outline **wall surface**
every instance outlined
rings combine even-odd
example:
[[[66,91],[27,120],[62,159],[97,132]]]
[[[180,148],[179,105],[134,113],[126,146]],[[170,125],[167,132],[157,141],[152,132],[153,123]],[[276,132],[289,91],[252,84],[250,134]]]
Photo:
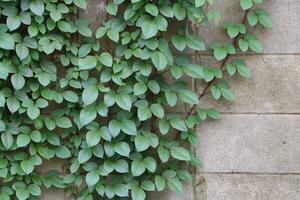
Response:
[[[270,30],[259,28],[254,30],[265,47],[263,53],[258,55],[251,54],[236,57],[242,57],[253,72],[252,78],[248,80],[236,79],[231,81],[233,89],[237,97],[237,101],[231,104],[223,102],[217,102],[207,97],[201,105],[216,105],[223,113],[221,120],[209,122],[198,128],[200,143],[197,149],[197,156],[203,161],[203,167],[197,170],[195,184],[187,186],[185,194],[179,195],[168,193],[156,196],[152,199],[171,200],[175,199],[186,200],[300,200],[300,194],[300,82],[300,0],[265,0],[262,6],[268,10],[274,20],[274,28]],[[201,27],[199,33],[204,38],[210,40],[217,38],[224,42],[228,40],[223,30],[219,28],[223,22],[230,19],[240,23],[242,18],[237,0],[215,0],[216,7],[221,10],[222,20],[209,23],[209,28]],[[202,59],[211,59],[212,56],[205,54]]]
[[[151,199],[170,200],[300,200],[300,85],[300,0],[265,0],[262,6],[268,10],[272,17],[274,22],[273,30],[258,28],[254,30],[265,47],[264,52],[258,55],[251,54],[241,56],[254,73],[250,80],[240,79],[232,80],[232,87],[236,94],[238,100],[234,103],[216,102],[208,98],[202,101],[203,106],[212,104],[218,107],[223,113],[221,121],[211,121],[198,128],[200,143],[196,150],[198,157],[203,161],[203,167],[196,171],[194,184],[190,183],[186,186],[185,193],[180,195],[169,192],[154,195]],[[218,38],[222,41],[229,40],[220,26],[225,20],[233,20],[240,23],[242,17],[237,0],[215,0],[216,7],[221,10],[222,20],[210,22],[209,27],[201,27],[198,34],[204,38],[210,40]],[[88,10],[82,15],[91,20],[95,28],[104,19],[103,12],[104,4],[99,0],[90,0]],[[45,191],[42,200],[66,200],[62,191]],[[213,58],[207,53],[200,58],[209,60]],[[55,166],[51,163],[49,168],[60,168]]]

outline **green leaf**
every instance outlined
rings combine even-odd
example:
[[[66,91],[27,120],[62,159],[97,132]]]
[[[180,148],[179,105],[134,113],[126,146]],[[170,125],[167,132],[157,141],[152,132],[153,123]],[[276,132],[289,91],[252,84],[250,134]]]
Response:
[[[239,46],[242,51],[245,52],[248,50],[249,46],[248,42],[242,39],[240,39],[239,42]]]
[[[113,41],[117,43],[119,40],[119,31],[118,33],[115,29],[111,29],[107,31],[107,36]]]
[[[95,107],[91,105],[92,106],[88,106],[82,109],[80,113],[80,121],[82,125],[86,125],[93,121],[97,116],[97,113]]]
[[[190,161],[191,159],[189,152],[184,148],[182,147],[174,147],[170,149],[171,154],[173,158],[183,161]]]
[[[17,141],[17,146],[20,147],[24,147],[28,145],[30,141],[30,137],[26,134],[20,134],[19,136],[18,134]]]
[[[36,184],[32,184],[28,186],[29,193],[35,196],[40,196],[41,195],[41,191],[40,187]]]
[[[115,163],[115,167],[114,165],[116,171],[120,173],[127,173],[129,171],[129,167],[127,162],[125,160],[119,159],[121,160],[117,160]]]
[[[135,137],[135,146],[138,152],[141,152],[147,150],[150,146],[150,141],[148,137],[141,135],[139,135]]]
[[[175,106],[177,102],[177,97],[176,93],[170,91],[166,91],[165,94],[167,102],[171,107]]]
[[[3,146],[7,149],[11,148],[13,144],[13,137],[10,133],[6,132],[2,132],[4,133],[1,133],[1,139]]]
[[[211,92],[214,98],[214,99],[218,100],[221,96],[221,90],[215,86],[212,86],[211,88]]]
[[[176,19],[180,20],[179,21],[183,20],[186,16],[186,12],[185,8],[178,3],[175,3],[173,6],[174,16],[175,14]]]
[[[235,64],[237,70],[240,75],[246,78],[250,78],[252,73],[251,74],[251,70],[248,68],[243,60],[236,60],[232,62]]]
[[[151,182],[153,181],[147,180],[146,180],[142,182],[141,187],[143,189],[146,191],[153,191],[151,192],[155,191],[155,187],[154,183]]]
[[[59,117],[61,118],[57,118],[55,121],[56,125],[61,128],[70,128],[72,127],[72,123],[71,120],[66,117]]]
[[[195,3],[196,7],[200,7],[204,5],[206,1],[207,0],[195,0]]]
[[[150,109],[148,107],[144,106],[140,106],[139,108],[138,106],[138,117],[140,121],[144,121],[150,118],[151,118],[152,114]]]
[[[149,39],[155,36],[158,32],[157,26],[155,22],[151,20],[148,20],[144,22],[141,27],[143,35],[145,39]]]
[[[1,91],[0,94],[0,107],[4,107],[6,99],[5,98],[5,97]]]
[[[40,113],[39,107],[38,109],[36,106],[30,106],[29,108],[28,106],[27,112],[27,116],[28,114],[29,118],[33,120],[39,117]]]
[[[56,155],[59,159],[60,158],[64,159],[69,158],[71,157],[71,153],[69,149],[65,146],[61,146],[57,148],[56,151]]]
[[[187,127],[184,121],[178,118],[174,118],[170,120],[170,123],[172,127],[178,130],[186,132],[187,131]]]
[[[129,135],[137,135],[137,128],[135,123],[133,122],[135,121],[127,120],[123,120],[121,123],[121,128],[123,132]]]
[[[251,26],[253,26],[257,24],[258,22],[258,16],[252,11],[250,11],[247,16],[248,21]]]
[[[156,163],[155,159],[152,157],[148,157],[143,160],[145,161],[143,161],[147,170],[153,173],[155,172],[157,164]]]
[[[119,134],[121,130],[121,125],[119,121],[115,120],[111,120],[109,123],[109,124],[108,128],[110,133],[113,137],[117,137]]]
[[[19,90],[23,88],[25,84],[25,80],[23,76],[19,73],[16,73],[12,75],[11,80],[13,87],[17,90]]]
[[[9,28],[10,31],[16,30],[21,24],[21,21],[20,16],[16,16],[12,15],[13,16],[8,16],[7,19],[6,23],[8,28]]]
[[[132,106],[132,101],[130,96],[126,94],[120,94],[116,96],[116,102],[119,107],[125,110],[130,111]]]
[[[88,85],[83,91],[82,96],[82,100],[85,105],[89,105],[96,101],[98,97],[98,89],[96,85]]]
[[[139,82],[135,84],[133,90],[134,91],[134,95],[138,96],[143,94],[147,91],[147,87],[145,83],[143,82]]]
[[[1,193],[0,195],[0,199],[3,200],[10,200],[10,198],[8,194]]]
[[[30,2],[30,10],[35,14],[39,16],[42,16],[44,12],[44,2],[41,0],[34,0]]]
[[[96,37],[97,39],[101,38],[106,34],[107,30],[105,27],[101,27],[97,29],[96,33]]]
[[[120,155],[127,157],[129,157],[130,151],[130,146],[125,142],[120,142],[114,145],[114,147],[115,151]]]
[[[111,67],[113,63],[113,59],[111,55],[109,53],[105,52],[103,54],[102,52],[99,58],[101,63],[106,66],[109,67]]]
[[[226,49],[225,49],[221,47],[219,48],[215,48],[214,50],[214,54],[215,58],[219,61],[224,59],[225,57],[226,59],[227,53]]]
[[[152,104],[150,107],[151,112],[157,117],[159,118],[163,118],[164,116],[164,110],[162,106],[160,105],[162,104],[155,103],[157,104]]]
[[[27,175],[31,173],[32,171],[33,173],[34,167],[34,163],[30,160],[23,160],[21,163],[21,167],[22,169]]]
[[[87,8],[87,4],[86,0],[74,0],[75,5],[79,7],[79,8],[86,9]]]
[[[145,200],[146,198],[146,193],[140,188],[133,188],[131,191],[132,200]]]
[[[23,188],[17,188],[16,193],[16,197],[17,195],[18,200],[25,200],[29,198],[30,194],[29,195],[29,191],[28,189],[24,187],[25,188],[21,187]]]
[[[178,93],[179,96],[182,101],[189,104],[198,104],[199,102],[198,97],[196,93],[190,90],[180,90]]]
[[[139,176],[145,172],[146,168],[144,162],[143,162],[139,160],[134,160],[131,165],[131,171],[133,176]]]
[[[152,63],[153,63],[155,67],[159,70],[162,70],[166,68],[168,63],[167,57],[162,53],[159,51],[155,51],[151,56]]]
[[[158,192],[159,190],[159,192],[164,190],[166,186],[166,182],[163,178],[163,177],[157,175],[156,177],[155,175],[155,183],[157,190]]]
[[[7,33],[0,33],[0,48],[8,50],[13,50],[15,47],[14,39],[13,39],[12,35],[11,35]]]
[[[167,149],[161,145],[158,147],[158,153],[159,157],[162,162],[166,162],[168,161],[170,157],[170,153],[168,149]]]
[[[118,10],[118,5],[117,5],[113,3],[109,3],[106,7],[106,11],[111,15],[116,15]]]
[[[13,113],[17,111],[19,109],[20,105],[19,101],[14,97],[9,97],[6,102],[9,110],[12,114]]]
[[[158,9],[155,4],[149,3],[147,3],[145,7],[146,13],[147,11],[150,15],[157,16],[159,12]]]
[[[107,117],[108,113],[108,109],[106,105],[102,102],[98,104],[96,108],[97,110],[97,112],[100,116]]]
[[[193,78],[200,79],[202,79],[204,76],[204,71],[202,66],[197,64],[186,64],[188,65],[184,65],[183,68],[184,73]]]
[[[162,119],[160,120],[159,121],[159,129],[162,135],[163,134],[164,135],[168,133],[170,126],[167,120]]]
[[[207,114],[210,118],[218,120],[216,119],[220,119],[220,115],[219,111],[218,111],[215,109],[211,108],[206,110]]]
[[[97,171],[95,170],[94,170],[90,172],[86,175],[86,182],[88,186],[91,186],[96,185],[100,178],[100,177]]]
[[[235,97],[234,93],[230,90],[225,88],[221,88],[221,92],[224,98],[228,100],[229,101],[235,101]]]
[[[172,179],[168,179],[168,185],[171,190],[177,193],[182,193],[183,191],[183,185],[179,179],[177,178],[170,178]]]
[[[176,48],[180,51],[183,51],[184,50],[186,46],[186,42],[184,38],[180,36],[176,35],[173,35],[172,38],[172,42],[175,47]]]
[[[254,52],[258,53],[262,53],[263,51],[263,47],[261,43],[259,41],[255,40],[250,40],[249,42],[249,46]]]
[[[240,0],[240,4],[243,10],[246,10],[252,7],[253,5],[253,4],[252,0]]]
[[[90,148],[85,148],[87,149],[81,149],[79,152],[78,157],[79,163],[84,163],[90,159],[92,155],[92,152]]]
[[[73,91],[64,91],[63,94],[64,99],[65,99],[70,102],[74,103],[78,102],[79,99],[77,94]]]
[[[38,131],[32,131],[30,135],[31,140],[37,143],[41,141],[41,133]]]
[[[79,69],[82,70],[92,69],[96,67],[97,63],[97,58],[94,56],[87,56],[87,57],[79,59],[78,64]]]
[[[127,185],[123,184],[118,184],[114,186],[114,190],[116,195],[120,197],[128,197],[128,189]]]
[[[94,130],[90,130],[92,131],[88,131],[86,134],[86,140],[87,144],[89,147],[96,146],[100,141],[101,137],[98,131]]]
[[[21,60],[25,59],[29,54],[29,50],[27,46],[26,46],[22,43],[20,43],[16,45],[16,52],[18,56]]]
[[[187,46],[191,48],[192,49],[196,50],[201,51],[205,50],[205,46],[204,41],[197,36],[189,36],[186,38],[186,42]]]

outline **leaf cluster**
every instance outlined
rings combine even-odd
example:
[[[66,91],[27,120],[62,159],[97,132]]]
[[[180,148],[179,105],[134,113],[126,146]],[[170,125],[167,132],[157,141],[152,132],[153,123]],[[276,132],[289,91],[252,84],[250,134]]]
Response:
[[[246,78],[251,77],[251,71],[243,60],[237,59],[228,60],[229,56],[240,50],[244,52],[251,50],[257,53],[263,52],[263,48],[257,38],[247,27],[261,25],[269,28],[273,24],[266,10],[261,9],[249,10],[254,4],[262,3],[258,0],[241,0],[241,6],[246,12],[246,21],[239,23],[226,22],[223,27],[227,31],[229,42],[224,43],[216,41],[208,45],[197,35],[197,28],[218,15],[216,11],[206,11],[206,7],[210,8],[213,0],[158,0],[154,1],[140,0],[109,0],[105,10],[111,16],[93,33],[88,20],[76,16],[87,7],[87,0],[1,0],[0,5],[0,134],[0,200],[20,199],[37,199],[41,194],[41,188],[60,188],[65,190],[67,194],[78,200],[107,199],[122,199],[145,200],[148,192],[162,191],[168,187],[175,192],[183,192],[183,182],[189,181],[193,178],[187,166],[198,166],[200,162],[193,153],[193,147],[197,145],[198,137],[196,130],[197,125],[208,119],[220,119],[220,114],[217,109],[198,105],[206,94],[217,100],[222,98],[229,101],[234,101],[235,97],[227,80],[227,73],[231,76],[238,74]],[[218,64],[204,63],[191,57],[192,52],[197,55],[210,50]],[[56,159],[64,163],[61,170],[50,170],[45,173],[40,173],[40,168],[47,162],[55,162]],[[191,90],[191,80],[196,81],[205,90],[199,91]],[[110,41],[112,48],[106,49],[101,41]]]

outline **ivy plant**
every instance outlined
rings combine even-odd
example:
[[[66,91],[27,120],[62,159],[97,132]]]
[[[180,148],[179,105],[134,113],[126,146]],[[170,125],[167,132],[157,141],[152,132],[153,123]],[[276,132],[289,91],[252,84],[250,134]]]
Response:
[[[198,36],[197,27],[206,26],[208,21],[220,16],[217,11],[211,8],[212,0],[158,0],[154,1],[140,0],[107,0],[106,11],[109,17],[93,34],[88,21],[77,16],[87,8],[88,2],[84,0],[0,0],[0,184],[0,200],[20,199],[18,200],[35,199],[42,195],[41,188],[48,189],[52,187],[64,189],[68,195],[78,200],[109,199],[122,199],[145,200],[149,192],[162,191],[168,188],[176,192],[183,192],[183,182],[193,179],[188,166],[198,166],[201,162],[195,157],[193,149],[197,144],[198,138],[196,127],[207,119],[220,119],[220,114],[216,108],[200,106],[201,99],[208,94],[216,100],[223,99],[234,102],[235,96],[227,80],[228,76],[241,76],[247,78],[251,77],[251,71],[243,60],[229,58],[239,51],[261,53],[263,48],[257,37],[251,31],[250,26],[272,27],[272,22],[267,11],[256,6],[263,0],[239,0],[244,17],[238,24],[228,21],[221,27],[228,36],[228,42],[215,41],[207,45],[204,39]],[[219,66],[205,63],[191,56],[209,52],[212,53]],[[61,170],[51,169],[45,173],[40,170],[47,161],[61,160],[63,164]],[[191,81],[199,83],[200,91],[191,89]],[[105,48],[102,42],[111,43],[111,48]]]

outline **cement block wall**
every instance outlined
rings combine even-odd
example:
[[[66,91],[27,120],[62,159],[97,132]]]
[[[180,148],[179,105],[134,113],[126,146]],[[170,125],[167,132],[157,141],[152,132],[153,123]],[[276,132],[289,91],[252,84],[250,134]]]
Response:
[[[200,136],[200,143],[196,150],[198,157],[203,161],[203,167],[197,170],[194,176],[196,180],[194,186],[191,182],[186,186],[184,194],[179,195],[169,192],[158,194],[153,194],[150,199],[173,200],[300,200],[300,194],[300,54],[300,0],[265,0],[262,6],[270,12],[274,22],[273,30],[258,28],[254,30],[265,47],[262,54],[252,54],[235,56],[244,58],[247,64],[253,70],[253,76],[250,80],[240,79],[231,80],[233,89],[238,99],[235,103],[216,102],[209,98],[203,100],[202,105],[214,105],[222,111],[222,119],[218,121],[211,121],[197,129]],[[233,20],[240,23],[242,17],[239,7],[239,0],[215,0],[216,8],[221,9],[222,20],[211,22],[208,27],[201,27],[198,34],[209,41],[217,38],[223,41],[229,40],[220,26],[225,20]],[[90,0],[88,10],[81,14],[91,20],[95,28],[104,18],[104,1]],[[44,191],[42,200],[67,200],[62,190],[55,191]],[[207,53],[201,59],[212,59],[212,56]]]
[[[237,79],[231,80],[232,87],[236,94],[238,100],[234,103],[216,102],[210,98],[206,98],[201,105],[213,105],[219,108],[223,113],[221,120],[208,122],[197,129],[200,136],[200,143],[197,149],[197,156],[203,161],[203,167],[197,170],[196,177],[196,184],[187,186],[185,194],[179,197],[173,194],[163,194],[161,199],[168,200],[177,199],[190,200],[300,200],[300,145],[300,64],[300,45],[299,40],[300,34],[300,0],[265,0],[262,6],[269,11],[274,21],[274,26],[273,30],[258,28],[254,30],[264,45],[264,53],[258,54],[239,55],[234,57],[242,57],[253,72],[252,78],[248,80]],[[222,29],[218,28],[225,21],[230,19],[240,23],[242,17],[239,10],[239,4],[237,0],[216,0],[214,5],[221,10],[222,20],[210,23],[208,27],[201,28],[198,34],[210,41],[216,38],[222,41],[228,40]],[[204,55],[201,59],[212,59],[211,55]]]

